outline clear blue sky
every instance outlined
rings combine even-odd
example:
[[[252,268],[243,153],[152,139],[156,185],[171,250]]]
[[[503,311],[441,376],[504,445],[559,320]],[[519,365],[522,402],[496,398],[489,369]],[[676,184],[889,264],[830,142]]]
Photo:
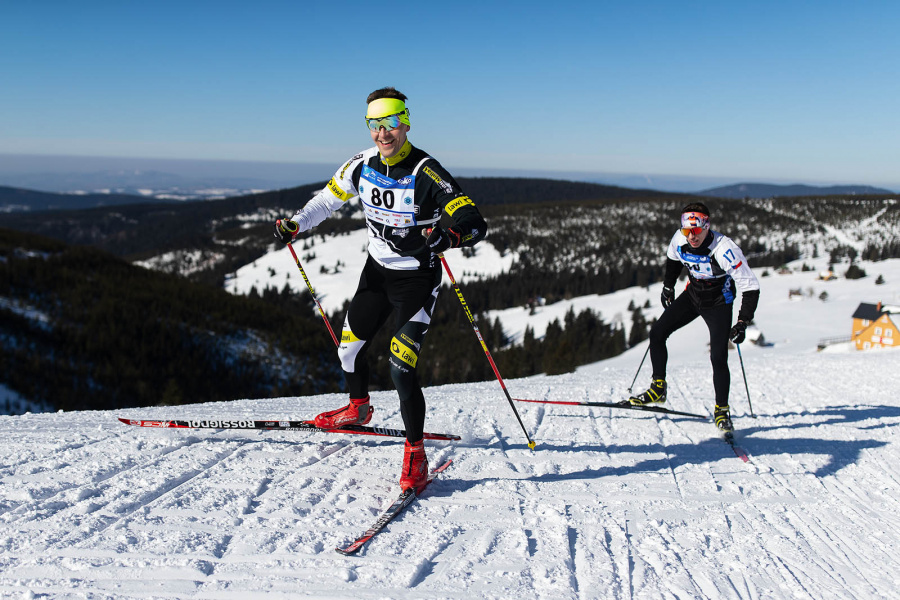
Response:
[[[0,153],[338,163],[371,144],[363,119],[366,95],[375,88],[393,85],[408,95],[412,119],[411,140],[448,166],[714,176],[759,181],[782,180],[900,186],[900,2],[874,2],[664,2],[457,2],[453,3],[325,2],[59,1],[0,1]]]

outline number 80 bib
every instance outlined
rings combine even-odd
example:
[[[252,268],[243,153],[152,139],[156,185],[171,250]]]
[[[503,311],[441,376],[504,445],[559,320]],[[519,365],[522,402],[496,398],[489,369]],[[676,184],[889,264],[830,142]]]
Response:
[[[415,175],[405,176],[398,181],[379,173],[365,164],[362,169],[359,185],[359,196],[367,218],[380,224],[396,228],[409,227],[417,224],[415,210],[414,192],[415,184]]]

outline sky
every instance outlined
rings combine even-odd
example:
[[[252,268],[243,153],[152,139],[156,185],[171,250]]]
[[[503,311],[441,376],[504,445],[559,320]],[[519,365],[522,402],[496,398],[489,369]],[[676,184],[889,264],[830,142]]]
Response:
[[[363,121],[367,94],[389,84],[409,96],[413,141],[451,169],[516,169],[522,172],[564,171],[716,177],[747,181],[864,184],[900,189],[900,110],[900,45],[895,41],[900,5],[888,2],[516,2],[456,2],[452,10],[433,3],[404,4],[277,2],[27,1],[0,2],[0,154],[59,155],[338,164],[372,143]]]

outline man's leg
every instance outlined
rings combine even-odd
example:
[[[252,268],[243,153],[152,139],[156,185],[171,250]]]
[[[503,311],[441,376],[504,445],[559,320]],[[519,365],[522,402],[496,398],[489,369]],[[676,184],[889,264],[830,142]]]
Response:
[[[318,415],[314,421],[317,426],[326,428],[358,423],[365,424],[372,418],[368,392],[369,378],[368,364],[365,355],[373,337],[386,320],[392,309],[387,296],[383,289],[384,279],[369,259],[361,275],[358,288],[351,302],[343,325],[338,353],[347,384],[350,400],[347,406]]]
[[[423,442],[423,436],[426,407],[423,393],[417,377],[421,350],[440,288],[441,273],[439,269],[430,273],[418,273],[414,276],[398,278],[391,287],[391,297],[397,310],[397,327],[391,340],[389,360],[392,379],[400,398],[401,414],[407,434],[400,484],[401,489],[420,488],[427,482],[428,464]]]
[[[725,304],[702,312],[702,316],[708,327],[710,336],[710,360],[712,365],[716,407],[728,407],[729,401],[730,379],[730,373],[728,365],[728,351],[729,335],[733,313],[733,304]]]

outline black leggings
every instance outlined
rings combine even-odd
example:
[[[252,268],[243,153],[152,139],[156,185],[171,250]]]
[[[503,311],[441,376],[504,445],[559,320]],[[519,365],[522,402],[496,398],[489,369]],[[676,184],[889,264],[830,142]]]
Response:
[[[367,396],[369,370],[365,356],[372,339],[387,320],[392,310],[397,310],[389,354],[391,377],[401,400],[401,412],[409,443],[415,443],[422,439],[426,409],[424,396],[416,374],[419,355],[432,315],[442,279],[440,266],[427,270],[406,271],[386,269],[369,257],[361,275],[358,288],[350,304],[343,327],[341,343],[338,350],[348,387],[350,398],[363,398]]]
[[[675,331],[687,325],[699,316],[703,318],[709,330],[710,350],[710,359],[712,363],[716,405],[727,406],[730,386],[730,372],[728,366],[728,344],[733,312],[733,304],[724,304],[709,308],[698,309],[687,292],[679,295],[650,329],[650,353],[654,378],[665,378],[668,355],[666,341]]]

